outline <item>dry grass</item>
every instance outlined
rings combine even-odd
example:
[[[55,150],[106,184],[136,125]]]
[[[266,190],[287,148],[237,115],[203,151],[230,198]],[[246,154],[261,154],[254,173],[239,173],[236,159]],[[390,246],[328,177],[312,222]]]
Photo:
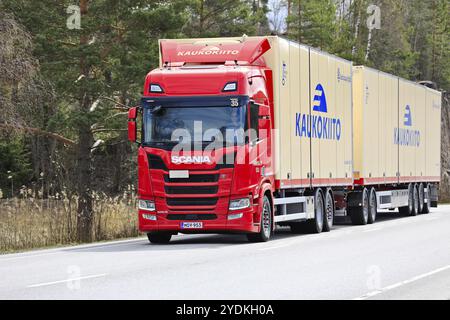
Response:
[[[76,219],[77,201],[76,197],[61,199],[35,199],[31,197],[23,197],[0,201],[0,253],[43,247],[76,243]],[[108,240],[120,238],[133,237],[138,235],[137,224],[137,212],[134,197],[127,196],[110,198],[96,195],[94,203],[94,216],[93,237],[94,241]]]

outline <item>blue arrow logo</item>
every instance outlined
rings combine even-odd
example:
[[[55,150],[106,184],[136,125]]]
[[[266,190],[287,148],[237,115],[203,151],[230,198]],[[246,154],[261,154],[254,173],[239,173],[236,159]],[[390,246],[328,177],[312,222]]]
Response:
[[[408,106],[407,104],[405,113],[404,118],[404,125],[407,126],[412,126],[412,119],[411,110],[409,104]]]
[[[313,110],[319,112],[327,113],[327,104],[325,92],[321,84],[317,84],[315,91],[315,94],[313,102]]]

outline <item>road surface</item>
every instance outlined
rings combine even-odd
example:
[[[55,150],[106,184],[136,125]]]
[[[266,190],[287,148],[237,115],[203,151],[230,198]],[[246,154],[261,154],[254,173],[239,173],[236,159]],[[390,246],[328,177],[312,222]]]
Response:
[[[35,251],[0,256],[0,299],[263,299],[450,299],[450,204],[433,210],[431,214],[414,217],[401,217],[396,213],[380,213],[377,224],[355,227],[344,221],[330,232],[316,235],[291,235],[287,229],[278,230],[273,240],[267,243],[247,243],[245,236],[219,235],[176,235],[170,245],[150,245],[146,238],[141,238],[97,244]]]

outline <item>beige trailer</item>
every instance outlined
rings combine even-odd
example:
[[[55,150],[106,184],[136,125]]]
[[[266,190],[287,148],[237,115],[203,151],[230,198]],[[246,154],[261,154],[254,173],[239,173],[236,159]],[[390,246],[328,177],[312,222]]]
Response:
[[[354,76],[353,85],[354,116],[353,120],[354,132],[354,170],[355,182],[360,185],[409,183],[410,182],[439,182],[440,168],[440,107],[441,93],[423,86],[367,67],[358,66],[353,69]]]
[[[398,126],[398,77],[369,68],[356,65],[353,69],[353,109],[354,115],[353,119],[354,141],[354,176],[356,183],[361,185],[370,184],[379,184],[398,183],[398,147],[394,142],[394,132]]]
[[[441,140],[441,118],[442,96],[441,92],[427,88],[426,89],[426,128],[425,139],[426,143],[425,148],[426,159],[425,173],[426,176],[424,180],[432,182],[439,182],[441,174],[441,158],[440,154],[441,146],[440,142]]]
[[[272,48],[264,56],[267,65],[273,70],[275,127],[279,131],[275,142],[277,171],[276,176],[280,189],[315,186],[344,186],[353,184],[352,173],[352,63],[345,60],[298,43],[277,37],[268,37]]]

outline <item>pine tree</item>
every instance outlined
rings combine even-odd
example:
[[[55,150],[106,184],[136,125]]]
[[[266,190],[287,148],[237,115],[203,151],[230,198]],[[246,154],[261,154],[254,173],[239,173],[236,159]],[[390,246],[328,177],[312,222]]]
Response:
[[[294,39],[314,47],[316,47],[326,51],[333,51],[335,39],[337,32],[336,7],[333,0],[295,0],[291,5],[290,13],[288,17],[289,27],[288,36],[292,39]]]
[[[245,0],[225,0],[221,1],[211,0],[194,0],[189,3],[187,10],[188,14],[188,18],[187,22],[182,29],[183,34],[187,37],[218,37],[250,35],[255,35],[265,31],[268,25],[267,18],[265,14],[267,10],[267,1]]]
[[[67,28],[68,20],[72,1],[60,1],[56,3],[50,0],[34,1],[13,1],[5,0],[2,4],[8,11],[13,12],[34,36],[35,47],[34,54],[39,57],[42,76],[50,80],[56,90],[58,110],[63,111],[64,116],[60,120],[60,129],[64,136],[75,141],[72,151],[67,154],[73,154],[73,165],[70,169],[78,197],[78,239],[83,242],[89,242],[92,238],[93,204],[93,146],[95,141],[117,129],[113,127],[116,123],[108,119],[116,112],[115,108],[121,103],[136,102],[141,90],[145,73],[157,65],[157,53],[156,38],[178,34],[184,20],[184,2],[174,1],[169,4],[151,1],[95,1],[83,0],[79,1],[80,21],[80,28]],[[103,100],[107,96],[111,100]]]

